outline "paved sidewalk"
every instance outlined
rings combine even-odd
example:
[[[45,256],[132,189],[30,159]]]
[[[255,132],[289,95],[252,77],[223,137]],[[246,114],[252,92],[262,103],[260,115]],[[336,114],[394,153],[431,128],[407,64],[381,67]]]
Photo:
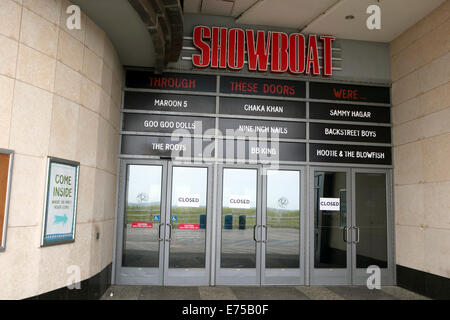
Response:
[[[428,298],[398,287],[383,287],[379,290],[370,290],[365,287],[359,286],[285,286],[259,287],[243,287],[227,286],[205,287],[185,287],[139,286],[111,286],[103,295],[102,300],[428,300]]]

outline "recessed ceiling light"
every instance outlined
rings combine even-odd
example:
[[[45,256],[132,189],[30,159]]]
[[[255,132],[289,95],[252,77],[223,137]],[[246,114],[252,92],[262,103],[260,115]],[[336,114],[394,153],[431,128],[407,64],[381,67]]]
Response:
[[[354,15],[348,15],[344,18],[347,20],[353,20],[355,18]]]

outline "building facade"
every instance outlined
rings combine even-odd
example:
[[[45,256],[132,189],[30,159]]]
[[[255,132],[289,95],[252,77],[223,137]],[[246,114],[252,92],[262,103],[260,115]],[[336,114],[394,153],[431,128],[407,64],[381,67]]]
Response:
[[[389,43],[303,35],[293,28],[239,24],[231,17],[186,12],[177,18],[168,0],[156,16],[165,21],[167,30],[148,29],[153,20],[140,12],[139,2],[127,1],[99,2],[55,0],[0,0],[0,98],[1,209],[0,299],[63,297],[98,298],[110,284],[193,285],[366,285],[368,277],[379,269],[381,285],[398,285],[435,298],[448,298],[450,267],[449,159],[450,154],[449,71],[450,1],[445,1]],[[68,20],[77,12],[67,9],[74,4],[81,6],[80,28],[69,28]],[[79,282],[80,290],[65,287]]]

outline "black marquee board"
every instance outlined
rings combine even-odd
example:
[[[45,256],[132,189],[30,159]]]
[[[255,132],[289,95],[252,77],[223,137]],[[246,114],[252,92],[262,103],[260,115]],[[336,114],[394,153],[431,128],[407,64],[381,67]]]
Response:
[[[309,145],[310,155],[309,162],[326,162],[337,163],[360,164],[392,165],[391,147],[384,147],[361,145],[348,145],[326,144],[316,144],[312,143]]]
[[[391,130],[390,87],[321,82],[309,82],[309,98],[306,94],[306,81],[229,76],[220,76],[220,88],[216,88],[218,76],[214,75],[176,73],[154,74],[148,71],[127,70],[122,129],[122,154],[137,155],[149,155],[162,157],[207,158],[217,157],[223,159],[240,159],[260,161],[276,161],[392,165],[391,146],[377,146],[372,144],[391,144]],[[307,143],[300,141],[309,138],[309,160],[306,153]],[[359,142],[365,145],[338,144],[341,142]],[[172,134],[176,137],[163,136],[159,134]],[[308,119],[317,120],[308,124]],[[310,99],[326,101],[305,101]],[[318,142],[330,141],[330,143],[313,143]],[[197,134],[196,138],[187,136]],[[219,129],[216,135],[213,129]],[[287,139],[279,143],[278,139]]]
[[[144,110],[148,111],[179,112],[214,114],[216,111],[216,101],[215,97],[207,96],[185,95],[143,92],[126,91],[124,98],[124,109]]]
[[[306,116],[306,103],[301,101],[272,100],[262,99],[254,99],[230,97],[219,97],[219,114],[236,115],[241,115],[257,117],[271,117],[294,118],[304,119]]]
[[[378,123],[385,123],[389,124],[391,120],[391,111],[389,107],[370,106],[362,105],[331,103],[326,103],[310,102],[309,113],[310,119],[330,120],[337,121],[367,122]]]
[[[306,124],[302,122],[273,121],[265,120],[241,119],[224,118],[219,120],[219,128],[223,136],[248,137],[256,137],[270,139],[306,139]]]
[[[147,114],[125,113],[123,117],[123,130],[126,131],[147,132],[164,133],[171,133],[178,132],[178,133],[202,135],[208,130],[215,128],[215,119],[211,117],[172,116],[170,115]],[[212,131],[209,135],[213,135]]]
[[[167,73],[158,75],[151,72],[143,71],[128,70],[126,74],[126,88],[133,88],[147,89],[166,90],[187,91],[206,92],[216,92],[216,76],[195,74]]]
[[[220,92],[230,94],[260,95],[265,96],[287,97],[296,98],[305,98],[306,94],[306,83],[302,81],[283,80],[273,79],[251,78],[223,76],[222,75],[220,83]]]
[[[122,135],[122,148],[121,153],[131,155],[149,155],[169,158],[174,157],[201,158],[214,157],[214,140],[199,139],[186,137],[181,137],[175,138],[164,136],[153,136],[131,135]]]
[[[310,82],[309,87],[311,99],[336,100],[339,101],[349,101],[371,103],[379,103],[390,104],[390,87],[369,86],[355,85],[333,83],[315,82]]]
[[[306,162],[306,143],[284,142],[274,142],[268,141],[228,139],[226,140],[219,140],[218,157],[224,159],[233,159],[261,161],[276,162],[281,161]]]
[[[341,124],[309,123],[309,138],[312,140],[320,140],[343,141],[356,142],[379,143],[391,143],[391,131],[390,127],[380,126],[361,126]]]

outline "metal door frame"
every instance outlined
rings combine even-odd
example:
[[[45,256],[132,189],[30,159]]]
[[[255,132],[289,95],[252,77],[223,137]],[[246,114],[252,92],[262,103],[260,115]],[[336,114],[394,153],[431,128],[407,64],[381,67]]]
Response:
[[[306,185],[305,181],[306,171],[306,166],[279,165],[276,169],[269,166],[262,166],[263,173],[262,178],[262,199],[261,204],[262,212],[262,217],[261,221],[265,231],[262,235],[263,239],[261,249],[261,258],[260,262],[261,266],[261,285],[305,285],[306,265],[305,261],[306,257],[306,245],[307,241],[306,230],[307,223],[306,222]],[[270,269],[265,267],[265,259],[267,235],[267,180],[267,171],[299,171],[299,207],[300,211],[299,242],[299,269]]]
[[[262,224],[266,225],[266,208],[264,207],[267,189],[267,178],[263,170],[270,170],[269,166],[258,164],[195,163],[187,163],[180,161],[170,162],[166,160],[120,159],[119,171],[116,244],[113,280],[115,284],[134,285],[257,285],[338,285],[366,285],[367,276],[366,269],[356,269],[356,245],[352,243],[357,235],[354,231],[348,233],[347,242],[347,269],[314,269],[314,172],[318,171],[346,173],[347,203],[347,229],[355,225],[355,190],[354,186],[356,173],[386,173],[388,269],[381,269],[381,285],[394,285],[396,281],[395,272],[395,243],[393,199],[393,169],[360,167],[354,165],[344,166],[331,166],[279,165],[278,170],[301,171],[301,210],[300,219],[301,223],[300,262],[300,277],[286,275],[287,269],[282,272],[277,270],[272,274],[267,274],[264,266],[265,254],[265,246],[263,242],[256,244],[256,269],[239,269],[243,275],[237,277],[237,269],[220,269],[222,211],[223,169],[257,169],[257,226],[257,239],[262,242],[264,235]],[[180,269],[179,275],[173,275],[181,281],[164,280],[166,257],[168,246],[164,245],[165,241],[160,241],[160,267],[154,268],[122,267],[122,258],[124,241],[125,211],[128,165],[162,166],[161,187],[161,222],[170,218],[170,196],[172,167],[208,167],[206,252],[205,269],[188,269],[193,275],[191,279],[186,278],[186,269]],[[167,238],[168,229],[164,224],[161,228],[161,235]]]
[[[215,285],[234,285],[253,286],[260,285],[261,274],[260,263],[257,262],[261,260],[261,242],[262,237],[261,218],[261,187],[262,183],[261,174],[261,165],[231,164],[219,164],[218,167],[217,177],[216,226],[216,238]],[[255,257],[256,261],[255,268],[221,268],[221,263],[222,217],[223,185],[223,175],[224,169],[251,169],[256,170],[256,176],[257,180],[256,185],[256,216],[255,237],[261,239],[255,241]]]
[[[122,261],[124,239],[125,217],[125,209],[126,191],[128,186],[127,181],[128,165],[158,166],[162,167],[161,182],[161,205],[160,220],[160,237],[166,233],[165,226],[161,224],[166,215],[166,211],[167,181],[167,161],[144,160],[122,159],[120,165],[120,179],[117,220],[117,239],[116,262],[115,283],[123,285],[162,285],[163,281],[164,241],[159,241],[159,268],[131,267],[122,267]]]
[[[213,195],[212,190],[214,175],[212,164],[202,163],[191,163],[172,161],[168,163],[167,172],[167,181],[165,225],[171,228],[171,208],[173,173],[173,167],[207,168],[206,207],[206,223],[205,246],[205,268],[169,268],[170,234],[168,238],[166,233],[165,235],[164,240],[164,259],[163,263],[164,267],[163,280],[164,278],[163,284],[168,286],[183,285],[200,285],[205,286],[209,285],[211,261],[211,246],[212,206]]]
[[[351,227],[352,207],[349,205],[352,203],[351,182],[351,168],[348,167],[314,166],[310,168],[309,195],[309,240],[308,244],[309,256],[309,273],[310,277],[309,281],[311,285],[350,285],[352,278],[352,261],[351,232],[347,232],[343,228],[343,238],[345,232],[347,236],[346,256],[347,254],[346,268],[314,268],[314,261],[315,246],[314,237],[314,186],[314,174],[316,171],[329,172],[340,172],[346,174],[347,217],[346,222],[347,230]]]
[[[353,168],[351,169],[352,190],[352,199],[356,199],[356,195],[355,178],[357,173],[381,173],[386,175],[386,218],[387,226],[386,224],[387,244],[387,268],[380,269],[381,277],[381,285],[394,285],[395,281],[394,276],[395,271],[394,248],[394,223],[393,214],[392,189],[392,170],[388,169]],[[371,274],[368,274],[366,268],[356,268],[356,247],[357,233],[353,227],[352,229],[352,239],[355,239],[352,244],[352,283],[355,285],[366,285],[367,279]],[[352,226],[357,228],[356,221],[356,217],[358,213],[356,211],[356,201],[352,201]]]

